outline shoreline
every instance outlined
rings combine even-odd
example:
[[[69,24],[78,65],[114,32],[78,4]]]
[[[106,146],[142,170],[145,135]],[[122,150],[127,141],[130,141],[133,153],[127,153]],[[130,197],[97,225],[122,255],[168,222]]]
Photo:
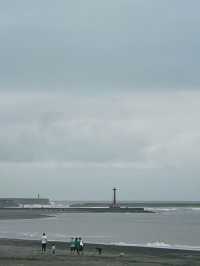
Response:
[[[40,240],[30,240],[16,239],[0,238],[0,265],[24,265],[28,266],[37,265],[49,265],[53,266],[76,265],[100,266],[107,265],[119,266],[128,265],[142,266],[165,265],[175,265],[179,266],[186,265],[200,265],[200,251],[178,250],[161,248],[157,248],[132,246],[119,246],[115,245],[93,244],[85,243],[84,255],[70,254],[69,247],[69,243],[65,242],[51,241],[48,242],[47,250],[46,254],[41,254]],[[56,255],[51,254],[51,246],[54,242],[56,246]],[[102,254],[99,255],[96,248],[102,248]]]

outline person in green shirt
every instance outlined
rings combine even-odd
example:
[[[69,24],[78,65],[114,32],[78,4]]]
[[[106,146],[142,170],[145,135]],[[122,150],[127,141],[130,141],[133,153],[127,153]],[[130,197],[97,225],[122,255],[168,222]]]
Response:
[[[80,241],[78,237],[76,237],[75,240],[75,250],[79,256],[80,252],[79,254],[80,247]]]
[[[70,241],[70,250],[71,254],[75,252],[75,239],[72,237]]]

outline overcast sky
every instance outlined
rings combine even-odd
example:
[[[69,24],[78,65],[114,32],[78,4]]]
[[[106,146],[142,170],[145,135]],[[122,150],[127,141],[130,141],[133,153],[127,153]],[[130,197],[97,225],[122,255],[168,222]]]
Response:
[[[199,192],[200,184],[200,126],[199,122],[200,104],[200,31],[199,0],[100,0],[77,0],[69,1],[37,0],[33,1],[21,0],[0,1],[0,182],[0,197],[24,196],[29,197],[39,195],[53,199],[94,200],[111,199],[111,192],[113,185],[120,188],[119,196],[121,200],[200,200]]]

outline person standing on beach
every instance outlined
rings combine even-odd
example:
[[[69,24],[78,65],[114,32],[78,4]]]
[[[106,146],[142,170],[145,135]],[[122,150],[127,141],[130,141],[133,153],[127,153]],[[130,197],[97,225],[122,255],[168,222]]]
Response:
[[[41,238],[42,249],[42,253],[45,253],[46,251],[47,241],[47,237],[45,233],[44,232]]]
[[[78,237],[76,237],[75,240],[75,250],[79,256],[80,252],[79,254],[80,245],[80,242]]]
[[[79,250],[82,255],[83,255],[83,251],[84,247],[83,241],[81,237],[79,237],[79,242],[80,242],[79,246]]]
[[[71,254],[75,252],[75,241],[73,237],[72,237],[70,241],[70,250]]]
[[[54,243],[53,242],[51,250],[52,254],[55,254],[56,252],[56,247]]]

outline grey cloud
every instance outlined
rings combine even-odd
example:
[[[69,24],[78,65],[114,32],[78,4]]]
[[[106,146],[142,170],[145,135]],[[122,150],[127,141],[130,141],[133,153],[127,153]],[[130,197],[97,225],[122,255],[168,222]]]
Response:
[[[43,162],[68,163],[73,165],[86,164],[108,165],[116,167],[146,167],[168,167],[179,167],[193,160],[197,163],[198,149],[193,149],[199,145],[199,128],[197,123],[199,106],[198,101],[199,93],[170,93],[133,93],[119,97],[91,96],[84,96],[57,94],[48,95],[37,93],[31,95],[26,94],[15,103],[15,109],[10,108],[13,96],[1,97],[2,102],[8,102],[1,109],[5,116],[0,116],[0,122],[3,126],[0,135],[0,141],[1,147],[0,156],[1,162]],[[194,102],[191,108],[190,101]]]

